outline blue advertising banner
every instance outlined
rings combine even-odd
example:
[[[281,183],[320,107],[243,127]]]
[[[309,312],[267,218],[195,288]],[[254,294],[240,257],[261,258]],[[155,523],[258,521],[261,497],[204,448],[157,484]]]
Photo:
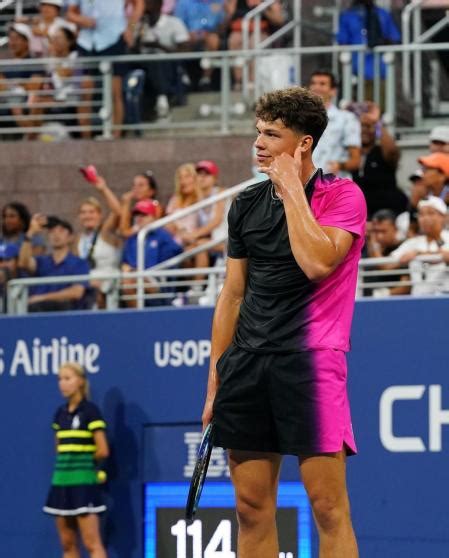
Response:
[[[0,464],[0,555],[18,558],[49,558],[61,556],[53,520],[41,511],[48,491],[54,460],[54,442],[51,426],[54,413],[63,400],[58,392],[57,373],[60,363],[74,359],[85,366],[91,383],[93,400],[99,405],[107,421],[112,453],[108,466],[108,511],[101,522],[110,558],[143,558],[145,550],[144,518],[149,505],[153,505],[150,488],[179,485],[182,494],[191,471],[197,444],[209,357],[212,308],[183,308],[135,312],[44,315],[0,319],[0,435],[3,443]],[[349,363],[351,405],[359,455],[348,461],[348,479],[354,522],[360,545],[360,553],[364,558],[397,557],[418,558],[425,554],[434,558],[447,558],[449,545],[449,521],[446,509],[446,488],[449,484],[447,453],[449,445],[449,380],[447,360],[447,322],[449,299],[445,298],[357,302]],[[201,540],[202,555],[210,544],[212,557],[215,540],[234,540],[234,526],[227,510],[216,517],[214,526],[206,524],[185,531],[176,507],[161,510],[161,548],[188,544]],[[214,450],[209,485],[230,486],[225,458],[221,450]],[[297,481],[297,465],[292,457],[283,469],[282,483]],[[282,520],[289,534],[297,516],[287,514]],[[297,558],[298,550],[287,545],[283,552]],[[316,542],[312,528],[311,556],[316,556]],[[231,504],[225,499],[224,511]]]

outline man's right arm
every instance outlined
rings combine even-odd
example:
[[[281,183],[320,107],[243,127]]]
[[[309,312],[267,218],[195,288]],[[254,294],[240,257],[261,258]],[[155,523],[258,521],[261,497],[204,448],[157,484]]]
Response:
[[[212,420],[212,410],[213,404],[219,383],[216,367],[217,361],[231,343],[234,335],[238,319],[241,304],[245,293],[247,273],[247,258],[240,259],[228,258],[227,263],[226,279],[224,285],[217,302],[213,320],[212,331],[210,365],[206,399],[202,416],[203,428]]]

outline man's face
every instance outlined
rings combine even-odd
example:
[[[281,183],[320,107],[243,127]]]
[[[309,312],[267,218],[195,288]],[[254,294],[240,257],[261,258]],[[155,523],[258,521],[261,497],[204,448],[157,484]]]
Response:
[[[384,248],[388,248],[397,245],[397,230],[395,224],[387,220],[379,221],[373,220],[373,232],[375,240],[380,246]]]
[[[445,175],[438,169],[430,167],[423,167],[423,176],[422,180],[424,185],[428,188],[432,190],[433,193],[439,194],[439,190],[444,186],[445,180]]]
[[[418,219],[419,227],[422,233],[426,235],[435,236],[435,237],[440,235],[444,227],[445,220],[445,216],[441,213],[432,207],[420,207],[418,214]]]
[[[331,78],[326,75],[320,75],[318,74],[311,77],[309,86],[309,90],[313,93],[321,97],[324,103],[328,103],[335,97],[336,93],[336,88],[333,88],[331,84]]]
[[[69,247],[70,243],[72,240],[72,234],[64,227],[58,225],[49,229],[48,235],[49,243],[52,249],[59,249]]]
[[[265,167],[271,164],[274,158],[282,153],[286,153],[293,156],[301,138],[298,134],[284,125],[279,118],[273,122],[266,122],[259,119],[256,124],[258,134],[254,144],[256,151],[256,159],[259,166]]]
[[[24,37],[15,31],[11,30],[8,35],[8,43],[9,49],[11,53],[14,58],[26,56],[29,50],[28,40]]]
[[[198,169],[200,170],[197,170],[198,182],[201,189],[203,191],[207,193],[208,192],[212,189],[215,184],[215,176],[202,169]]]
[[[440,152],[444,153],[449,154],[449,143],[447,143],[443,141],[436,140],[432,140],[429,145],[429,151],[432,153]]]

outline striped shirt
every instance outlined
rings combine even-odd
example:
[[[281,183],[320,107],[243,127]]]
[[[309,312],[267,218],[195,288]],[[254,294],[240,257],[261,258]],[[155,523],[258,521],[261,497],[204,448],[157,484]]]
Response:
[[[106,425],[97,406],[90,401],[82,400],[77,408],[71,412],[68,408],[68,404],[62,405],[56,412],[52,426],[56,433],[57,445],[57,451],[56,464],[52,479],[52,486],[71,486],[96,484],[97,480],[94,456],[96,449],[93,433],[98,430],[105,430]]]

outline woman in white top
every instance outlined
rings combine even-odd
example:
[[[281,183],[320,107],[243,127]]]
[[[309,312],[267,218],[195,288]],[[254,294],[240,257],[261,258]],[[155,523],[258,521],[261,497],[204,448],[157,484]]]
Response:
[[[91,275],[95,276],[101,273],[119,270],[120,266],[122,245],[122,239],[117,233],[120,217],[120,202],[107,185],[103,177],[98,177],[97,182],[93,185],[104,198],[110,210],[109,214],[104,220],[102,206],[96,197],[88,197],[80,204],[79,213],[79,220],[81,227],[81,232],[78,236],[76,247],[76,253],[82,258],[88,260],[91,270]],[[105,299],[104,295],[110,288],[112,282],[105,280],[90,282],[95,287],[100,291],[97,300],[98,307],[104,307]]]

